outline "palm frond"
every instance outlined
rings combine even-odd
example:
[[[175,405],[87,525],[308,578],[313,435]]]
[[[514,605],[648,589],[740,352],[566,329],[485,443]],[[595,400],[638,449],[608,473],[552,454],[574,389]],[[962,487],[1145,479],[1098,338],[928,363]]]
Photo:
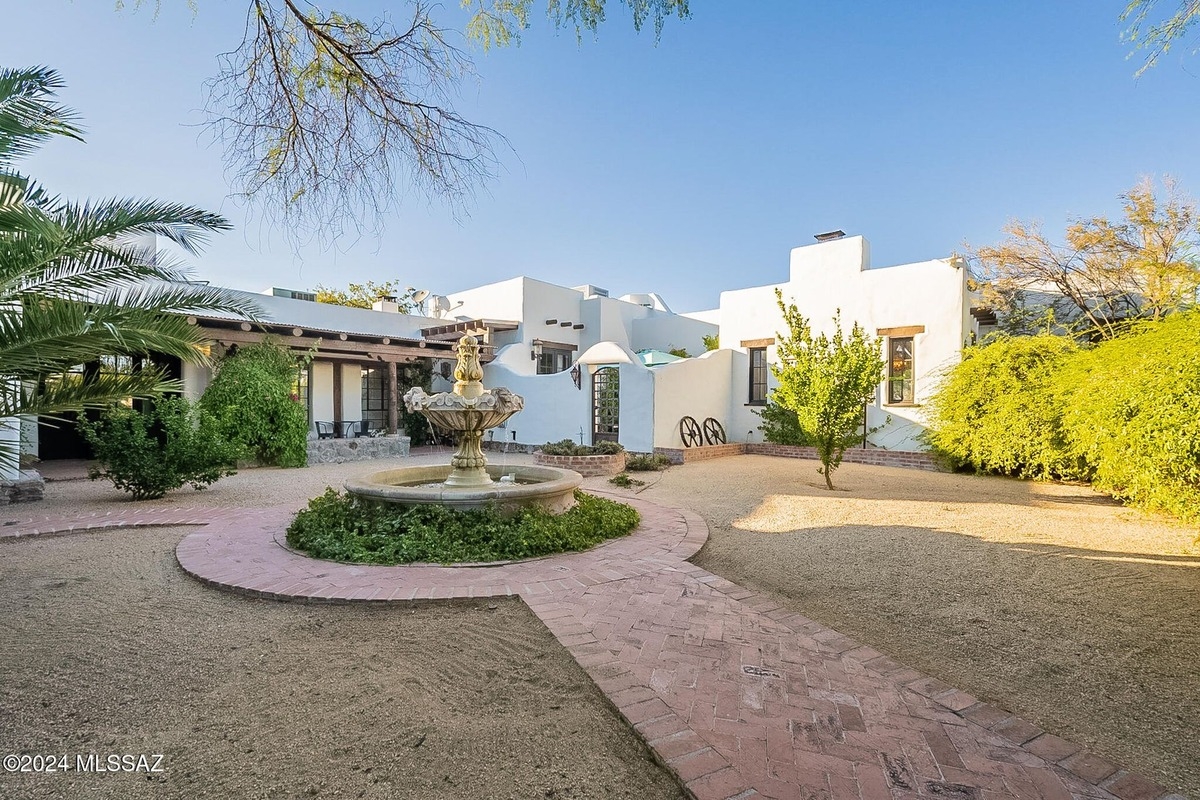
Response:
[[[52,101],[53,94],[65,84],[57,72],[46,67],[16,68],[0,69],[0,166],[6,166],[36,150],[45,140],[57,135],[82,140],[82,131],[76,124],[76,115],[67,108]]]
[[[130,398],[143,399],[157,397],[165,393],[182,391],[179,381],[167,379],[158,370],[149,369],[130,374],[99,374],[84,380],[64,380],[48,381],[42,386],[25,387],[18,391],[0,391],[0,418],[24,415],[52,416],[89,409],[101,409]]]
[[[179,315],[164,315],[156,310],[122,306],[116,303],[88,304],[44,298],[28,308],[28,313],[0,312],[0,374],[30,379],[46,373],[57,372],[110,354],[144,355],[159,352],[193,363],[205,363],[202,332]]]

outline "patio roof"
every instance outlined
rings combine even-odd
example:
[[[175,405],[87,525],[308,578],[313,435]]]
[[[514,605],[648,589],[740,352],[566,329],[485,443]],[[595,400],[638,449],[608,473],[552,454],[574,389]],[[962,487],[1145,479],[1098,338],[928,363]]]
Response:
[[[256,343],[269,336],[277,337],[291,349],[304,351],[315,349],[318,358],[355,361],[396,362],[410,361],[420,358],[455,358],[452,342],[349,332],[265,322],[256,323],[226,318],[195,315],[188,317],[188,322],[205,330],[211,339],[227,345]]]

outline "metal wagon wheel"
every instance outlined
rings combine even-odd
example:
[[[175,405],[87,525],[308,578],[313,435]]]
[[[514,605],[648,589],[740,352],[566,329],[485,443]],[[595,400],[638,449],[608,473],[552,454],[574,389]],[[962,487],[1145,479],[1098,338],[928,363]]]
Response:
[[[703,432],[706,443],[712,445],[725,444],[727,440],[725,431],[721,423],[714,418],[710,417],[704,420],[703,425]]]
[[[684,416],[680,421],[679,427],[681,438],[685,447],[696,447],[703,444],[701,428],[694,418],[690,416]]]

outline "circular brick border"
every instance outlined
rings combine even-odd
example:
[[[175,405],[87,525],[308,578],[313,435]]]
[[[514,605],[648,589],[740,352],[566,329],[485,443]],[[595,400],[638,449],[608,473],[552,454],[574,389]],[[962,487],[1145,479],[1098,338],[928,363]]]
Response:
[[[277,537],[291,519],[292,509],[278,508],[227,515],[184,537],[176,549],[177,560],[184,572],[213,587],[269,599],[314,602],[396,602],[514,596],[533,597],[630,578],[681,565],[702,547],[708,536],[707,526],[699,516],[683,509],[669,508],[642,499],[618,496],[641,513],[642,523],[630,536],[603,543],[592,550],[494,566],[384,566],[345,564],[310,558],[278,545]]]

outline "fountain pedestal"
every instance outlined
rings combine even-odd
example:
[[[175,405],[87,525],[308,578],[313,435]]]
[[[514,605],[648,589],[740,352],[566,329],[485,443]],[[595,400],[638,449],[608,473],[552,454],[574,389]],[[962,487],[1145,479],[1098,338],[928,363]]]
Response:
[[[489,486],[493,480],[486,470],[487,462],[481,447],[484,432],[501,424],[523,408],[523,398],[504,389],[486,390],[482,383],[483,372],[479,357],[479,343],[474,336],[464,335],[457,344],[458,357],[454,374],[456,381],[452,392],[429,395],[420,387],[413,387],[404,396],[405,407],[411,412],[421,412],[437,429],[458,436],[459,446],[451,461],[452,471],[445,481],[446,486],[466,488]]]

